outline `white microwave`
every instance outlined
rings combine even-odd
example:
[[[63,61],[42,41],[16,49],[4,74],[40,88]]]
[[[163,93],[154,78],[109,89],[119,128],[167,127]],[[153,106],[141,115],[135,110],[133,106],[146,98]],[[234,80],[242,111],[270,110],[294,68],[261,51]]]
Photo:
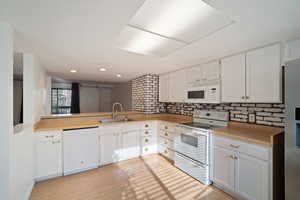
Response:
[[[218,85],[206,85],[208,86],[192,87],[187,89],[186,94],[186,99],[185,101],[189,103],[220,103],[220,86]]]

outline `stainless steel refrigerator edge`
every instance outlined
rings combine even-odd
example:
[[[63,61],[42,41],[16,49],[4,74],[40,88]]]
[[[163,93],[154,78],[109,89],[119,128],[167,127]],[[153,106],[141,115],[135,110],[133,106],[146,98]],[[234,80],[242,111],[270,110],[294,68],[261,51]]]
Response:
[[[296,120],[296,107],[300,108],[300,59],[286,63],[285,72],[285,94],[286,114],[285,139],[285,194],[286,200],[293,200],[300,199],[300,121]],[[298,140],[298,146],[297,143],[297,138]]]

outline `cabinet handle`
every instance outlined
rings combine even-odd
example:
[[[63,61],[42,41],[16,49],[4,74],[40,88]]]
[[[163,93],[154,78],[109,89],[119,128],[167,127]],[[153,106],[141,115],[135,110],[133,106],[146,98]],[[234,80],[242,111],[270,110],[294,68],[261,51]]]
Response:
[[[246,99],[250,99],[250,96],[246,96]]]
[[[245,99],[245,96],[240,97],[243,99]]]
[[[44,137],[49,138],[53,138],[55,136],[53,135],[49,135],[51,136],[47,135]]]
[[[150,126],[147,124],[145,124],[146,129],[148,127]]]
[[[165,126],[165,129],[168,129],[168,126]]]
[[[146,144],[149,140],[147,139],[145,139]]]
[[[168,133],[166,131],[164,135],[167,136],[168,136]]]
[[[150,133],[147,131],[145,131],[146,136],[148,134]]]
[[[228,156],[232,159],[234,159],[236,157],[232,155]]]
[[[166,154],[169,152],[166,150],[163,152]]]
[[[235,148],[239,148],[241,146],[237,145],[230,144],[230,147]]]

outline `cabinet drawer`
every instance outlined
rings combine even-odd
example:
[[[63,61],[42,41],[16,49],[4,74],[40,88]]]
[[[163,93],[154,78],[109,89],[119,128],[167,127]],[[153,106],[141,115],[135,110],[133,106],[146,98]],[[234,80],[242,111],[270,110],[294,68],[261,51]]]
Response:
[[[61,139],[61,132],[59,131],[42,131],[44,132],[39,132],[38,135],[38,142],[43,142],[56,141]]]
[[[174,155],[175,155],[174,151],[167,148],[167,147],[160,145],[159,146],[159,153],[160,153],[164,156],[171,160],[174,160]]]
[[[152,145],[144,146],[142,148],[142,155],[153,154],[153,153],[157,153],[157,145],[153,144]]]
[[[152,136],[153,132],[151,129],[147,129],[145,130],[141,130],[141,136],[143,137]]]
[[[171,140],[174,140],[174,133],[167,131],[161,131],[160,129],[159,134],[160,136]]]
[[[174,123],[159,123],[159,130],[173,132],[175,132],[176,124]]]
[[[173,141],[166,138],[160,137],[159,138],[159,144],[164,146],[170,149],[174,150],[174,142]]]
[[[145,130],[149,129],[152,129],[153,128],[153,124],[152,121],[145,121],[147,122],[142,122],[141,125],[141,129],[147,129]]]
[[[213,135],[213,145],[236,151],[255,157],[265,160],[269,160],[270,158],[270,148],[255,144],[252,144],[237,140],[233,139],[231,139],[220,136]]]
[[[146,137],[142,137],[141,141],[141,145],[144,146],[151,145],[155,143],[154,138],[153,136],[148,136]]]

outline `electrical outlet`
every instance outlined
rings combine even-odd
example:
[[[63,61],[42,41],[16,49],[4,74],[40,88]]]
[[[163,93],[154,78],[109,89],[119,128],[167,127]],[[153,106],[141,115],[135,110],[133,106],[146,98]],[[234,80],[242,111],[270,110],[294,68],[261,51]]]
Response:
[[[256,119],[255,114],[254,113],[250,113],[248,117],[249,117],[249,122],[251,123],[255,123]]]

